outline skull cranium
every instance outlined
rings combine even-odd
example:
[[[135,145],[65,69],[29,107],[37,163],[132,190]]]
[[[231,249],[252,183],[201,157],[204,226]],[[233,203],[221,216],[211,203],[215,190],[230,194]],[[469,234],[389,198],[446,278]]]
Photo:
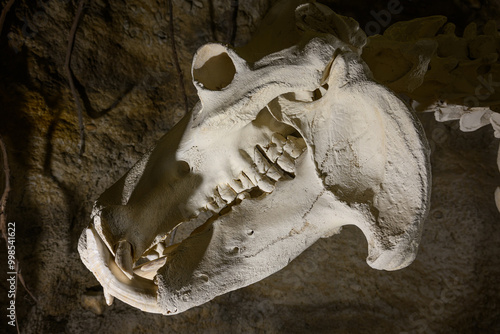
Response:
[[[172,130],[121,179],[100,196],[94,207],[91,224],[81,236],[79,250],[83,261],[103,286],[109,303],[114,296],[147,312],[175,314],[204,303],[219,295],[254,283],[281,269],[318,239],[337,233],[343,225],[357,225],[368,239],[369,252],[368,264],[377,269],[394,270],[408,265],[415,257],[429,195],[429,163],[424,138],[407,106],[388,90],[372,81],[369,70],[360,58],[362,34],[352,20],[339,16],[319,4],[308,4],[296,8],[298,33],[293,45],[270,53],[255,62],[241,56],[259,53],[243,49],[238,52],[219,44],[207,44],[198,51],[193,61],[192,76],[201,101]],[[167,245],[175,231],[186,226],[194,228],[193,232],[181,242]],[[317,32],[316,26],[325,20],[337,27],[326,32]]]

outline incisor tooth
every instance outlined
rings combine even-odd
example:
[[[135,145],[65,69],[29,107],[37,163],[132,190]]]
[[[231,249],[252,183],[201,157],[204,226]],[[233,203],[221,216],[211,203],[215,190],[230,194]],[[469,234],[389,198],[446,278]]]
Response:
[[[79,252],[83,255],[85,265],[93,272],[99,282],[103,287],[105,299],[108,305],[113,302],[113,297],[117,298],[127,303],[144,311],[158,313],[164,312],[159,306],[157,302],[157,286],[151,281],[146,281],[136,277],[131,280],[125,278],[122,269],[119,268],[113,255],[102,240],[93,226],[85,230],[85,243],[79,245]]]
[[[133,276],[133,269],[132,250],[132,246],[127,240],[123,240],[118,243],[116,250],[116,254],[115,261],[117,265],[130,280]]]
[[[163,254],[165,247],[166,247],[164,243],[161,242],[156,245],[156,252],[161,255]]]
[[[327,92],[327,88],[326,90],[323,86],[320,86],[319,89],[319,91],[321,95],[322,96],[320,97],[325,96],[326,92]]]
[[[153,261],[148,262],[142,265],[135,268],[134,267],[134,272],[135,274],[144,278],[152,280],[157,273],[160,268],[166,263],[166,257],[162,257]]]
[[[159,256],[159,255],[155,250],[150,251],[147,255],[144,256],[150,261],[157,259]]]
[[[179,245],[180,244],[174,244],[169,246],[165,248],[164,249],[162,254],[160,255],[165,256],[166,256],[175,250]]]

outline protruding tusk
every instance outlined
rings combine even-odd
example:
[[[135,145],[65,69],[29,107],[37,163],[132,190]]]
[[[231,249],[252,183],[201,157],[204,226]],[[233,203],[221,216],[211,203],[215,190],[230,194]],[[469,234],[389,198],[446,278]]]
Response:
[[[105,289],[104,291],[104,295],[105,299],[107,305],[110,306],[113,304],[114,298],[111,294],[107,293]]]
[[[135,307],[147,312],[158,313],[165,313],[159,305],[157,299],[157,287],[152,281],[136,276],[131,280],[127,278],[121,269],[119,269],[110,252],[93,227],[86,229],[79,241],[78,249],[84,263],[88,269],[92,271],[97,279],[104,289],[106,301],[109,305],[113,300],[113,296]]]
[[[117,265],[130,280],[133,276],[133,270],[132,249],[132,245],[127,241],[123,240],[118,243],[116,250],[116,254],[115,261]]]

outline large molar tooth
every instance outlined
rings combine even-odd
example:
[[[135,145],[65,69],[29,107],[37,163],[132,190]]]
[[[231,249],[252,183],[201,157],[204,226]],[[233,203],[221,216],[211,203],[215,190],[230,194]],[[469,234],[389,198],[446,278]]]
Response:
[[[133,274],[133,267],[132,250],[132,246],[127,240],[122,240],[117,244],[116,252],[115,261],[117,265],[128,278],[132,280]]]
[[[269,159],[270,160],[275,163],[281,154],[283,149],[279,150],[275,143],[271,143],[266,151],[266,154]]]
[[[299,138],[292,136],[287,136],[287,141],[284,147],[284,152],[288,153],[288,155],[294,159],[298,158],[304,151],[306,148],[306,144],[303,138]]]
[[[213,199],[216,203],[219,208],[222,208],[226,206],[227,202],[224,200],[219,192],[218,187],[215,188]]]
[[[274,183],[271,179],[264,175],[259,175],[257,178],[258,183],[258,187],[263,191],[267,193],[271,193],[274,189],[275,188]]]
[[[275,181],[278,181],[284,177],[284,175],[281,170],[280,170],[274,166],[273,166],[267,171],[266,175],[271,179]]]
[[[246,173],[242,172],[240,175],[239,179],[241,183],[244,190],[247,190],[252,188],[256,186],[255,185],[254,182],[251,181],[249,177]]]
[[[263,174],[265,174],[267,171],[271,166],[268,161],[266,157],[264,157],[264,156],[258,148],[255,148],[254,153],[254,162],[256,166],[258,173]]]
[[[223,185],[218,185],[217,188],[218,191],[223,200],[227,202],[227,203],[231,203],[236,198],[237,194],[235,190],[233,190],[229,184],[221,184]]]
[[[276,150],[281,154],[283,151],[283,147],[286,143],[286,138],[280,134],[278,133],[274,133],[271,138],[272,143],[276,145]]]
[[[206,207],[207,209],[213,212],[218,213],[220,211],[221,207],[218,206],[215,200],[210,202],[206,205]]]
[[[230,182],[230,186],[235,192],[239,194],[240,193],[248,189],[244,188],[242,183],[241,180],[237,179],[235,179]]]
[[[277,163],[283,170],[289,173],[294,174],[295,170],[295,164],[293,160],[288,153],[285,152],[285,153],[278,158]]]

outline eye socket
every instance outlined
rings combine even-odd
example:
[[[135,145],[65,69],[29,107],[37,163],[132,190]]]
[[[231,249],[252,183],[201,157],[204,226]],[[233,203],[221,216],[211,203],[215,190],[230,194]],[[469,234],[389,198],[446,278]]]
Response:
[[[208,44],[201,48],[197,53],[194,59],[192,73],[194,82],[206,89],[214,91],[219,91],[228,86],[232,81],[236,73],[236,69],[232,60],[224,46],[217,44]]]

